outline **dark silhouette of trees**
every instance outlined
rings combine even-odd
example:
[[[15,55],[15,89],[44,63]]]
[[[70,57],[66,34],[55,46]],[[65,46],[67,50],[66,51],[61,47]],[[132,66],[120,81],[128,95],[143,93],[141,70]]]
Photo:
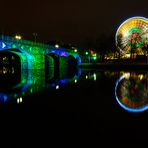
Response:
[[[104,62],[105,58],[105,55],[108,54],[115,54],[115,53],[117,50],[115,44],[115,40],[113,35],[112,34],[107,36],[108,35],[102,34],[99,36],[98,37],[95,42],[95,47],[97,51],[100,55],[101,57],[100,61],[103,62]]]

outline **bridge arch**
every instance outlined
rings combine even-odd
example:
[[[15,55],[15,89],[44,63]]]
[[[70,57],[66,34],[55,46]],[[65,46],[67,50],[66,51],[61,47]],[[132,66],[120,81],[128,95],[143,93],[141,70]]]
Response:
[[[57,77],[58,79],[59,71],[59,56],[58,55],[51,52],[51,53],[46,54],[45,57],[45,71],[46,81],[52,81],[56,79]]]
[[[77,66],[78,62],[76,58],[72,55],[70,55],[66,58],[68,58],[68,66],[69,68],[73,68]]]
[[[1,51],[0,50],[1,55],[9,55],[9,58],[11,54],[13,60],[12,60],[14,64],[15,61],[15,65],[19,65],[20,69],[32,69],[34,58],[33,56],[28,53],[24,50],[17,48],[9,48],[5,49]]]
[[[4,51],[0,51],[0,67],[1,73],[8,75],[7,74],[9,73],[13,73],[17,71],[17,74],[21,69],[21,59],[19,55],[12,52],[13,51],[6,50],[2,50]]]
[[[51,67],[58,67],[59,63],[59,56],[57,54],[51,53],[47,53],[49,54],[45,55],[45,66],[48,66],[44,68]]]

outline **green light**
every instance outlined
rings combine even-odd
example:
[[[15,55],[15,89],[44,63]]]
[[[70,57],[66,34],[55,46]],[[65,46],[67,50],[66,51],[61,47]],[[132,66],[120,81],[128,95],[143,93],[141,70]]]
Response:
[[[13,43],[12,48],[16,48],[16,45],[14,44]]]
[[[97,59],[95,55],[93,58],[95,61]]]
[[[67,56],[71,55],[72,56],[76,59],[78,64],[81,63],[81,59],[77,51],[77,49],[74,50],[63,48],[63,52],[60,51],[59,45],[56,45],[55,47],[48,45],[40,43],[33,42],[16,38],[14,38],[6,36],[2,36],[1,41],[2,39],[2,44],[4,41],[5,45],[5,49],[14,49],[13,51],[9,50],[9,51],[14,53],[19,56],[21,65],[22,70],[23,69],[45,69],[46,62],[45,58],[48,54],[53,53],[54,55],[58,55],[58,59],[59,58],[63,56],[67,58],[68,60]],[[54,64],[55,60],[54,62],[50,63],[50,67],[54,67],[55,63]],[[59,60],[59,65],[61,65],[61,63],[60,62],[64,60]],[[64,54],[57,54],[58,52],[61,53],[67,53],[63,55]],[[4,46],[0,47],[0,48],[4,48]],[[68,64],[66,64],[67,66],[68,69]]]
[[[140,33],[141,32],[141,28],[135,27],[136,28],[132,28],[131,30],[129,30],[130,35],[131,34],[134,32]]]

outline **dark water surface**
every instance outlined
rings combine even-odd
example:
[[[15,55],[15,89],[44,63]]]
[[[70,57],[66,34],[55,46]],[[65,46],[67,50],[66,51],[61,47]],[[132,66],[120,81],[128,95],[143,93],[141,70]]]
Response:
[[[103,144],[104,145],[113,144],[118,146],[119,144],[124,145],[130,144],[132,145],[137,144],[141,145],[145,144],[148,139],[147,137],[148,127],[147,113],[148,97],[148,71],[113,71],[89,69],[78,69],[73,72],[63,72],[56,74],[52,71],[51,73],[45,74],[45,72],[40,70],[37,71],[29,70],[17,72],[12,68],[9,69],[1,68],[0,75],[0,100],[1,134],[6,141],[11,141],[11,145],[16,145],[21,144],[20,147],[23,145],[28,146],[50,147],[59,146],[80,146],[88,145],[93,146],[94,144],[98,146]]]

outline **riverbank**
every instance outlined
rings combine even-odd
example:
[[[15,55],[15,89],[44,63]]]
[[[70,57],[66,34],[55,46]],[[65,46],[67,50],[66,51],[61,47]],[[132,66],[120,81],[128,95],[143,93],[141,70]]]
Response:
[[[82,63],[77,66],[80,68],[87,68],[102,69],[106,69],[121,70],[126,70],[124,69],[131,70],[146,70],[147,72],[148,68],[148,63]]]

